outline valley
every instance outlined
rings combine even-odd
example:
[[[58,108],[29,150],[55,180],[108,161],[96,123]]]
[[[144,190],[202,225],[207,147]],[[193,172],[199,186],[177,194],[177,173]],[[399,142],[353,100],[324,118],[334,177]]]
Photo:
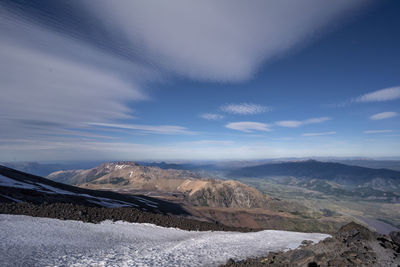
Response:
[[[226,176],[233,176],[240,181],[256,188],[262,192],[273,197],[278,197],[287,201],[295,201],[304,205],[310,209],[324,211],[328,214],[343,214],[366,223],[367,222],[379,221],[389,229],[400,226],[400,171],[385,169],[377,169],[347,165],[340,163],[321,162],[313,160],[298,161],[270,163],[230,170]],[[384,231],[381,224],[379,228]]]

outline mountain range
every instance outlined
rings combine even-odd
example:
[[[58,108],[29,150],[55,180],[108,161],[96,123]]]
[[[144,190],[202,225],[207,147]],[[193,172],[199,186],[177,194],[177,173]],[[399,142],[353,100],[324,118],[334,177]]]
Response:
[[[162,169],[158,167],[143,166],[133,162],[116,162],[112,163],[104,163],[97,167],[86,170],[70,170],[51,173],[48,178],[54,181],[75,185],[85,188],[107,190],[111,190],[123,192],[135,190],[183,193],[188,201],[193,204],[200,206],[243,208],[261,208],[265,206],[268,197],[262,194],[257,190],[251,187],[245,185],[237,181],[229,180],[220,180],[203,177],[192,171],[171,169]]]
[[[318,179],[332,181],[341,184],[354,185],[358,186],[367,183],[373,183],[374,180],[379,179],[387,181],[390,186],[397,185],[400,183],[400,171],[385,169],[377,169],[355,166],[348,165],[340,163],[326,162],[311,160],[306,161],[300,161],[276,163],[265,164],[247,167],[231,170],[227,175],[231,177],[254,177],[283,176],[291,176],[296,178],[313,179]]]
[[[167,169],[151,166],[144,166],[135,162],[127,162],[111,162],[102,164],[92,169],[59,171],[48,175],[49,179],[60,182],[72,184],[84,188],[99,190],[107,190],[127,194],[135,194],[139,193],[180,204],[192,215],[231,226],[243,226],[251,228],[269,228],[276,229],[283,227],[288,230],[301,229],[306,232],[315,229],[329,232],[335,229],[347,219],[338,214],[326,217],[324,211],[312,210],[296,202],[284,201],[278,198],[272,198],[252,187],[235,180],[223,180],[204,177],[196,172],[185,170]]]

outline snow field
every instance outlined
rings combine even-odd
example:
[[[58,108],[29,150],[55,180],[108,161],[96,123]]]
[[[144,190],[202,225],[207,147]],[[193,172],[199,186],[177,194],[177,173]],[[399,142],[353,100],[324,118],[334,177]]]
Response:
[[[186,231],[178,229],[161,227],[150,224],[144,224],[106,221],[99,224],[86,223],[75,221],[67,221],[45,218],[37,218],[19,215],[0,215],[0,260],[3,266],[59,266],[63,265],[74,266],[85,266],[89,265],[102,266],[216,266],[226,262],[229,258],[240,259],[265,255],[271,251],[293,249],[299,246],[303,240],[310,240],[317,242],[330,236],[325,234],[266,230],[252,233],[224,232],[210,232]]]

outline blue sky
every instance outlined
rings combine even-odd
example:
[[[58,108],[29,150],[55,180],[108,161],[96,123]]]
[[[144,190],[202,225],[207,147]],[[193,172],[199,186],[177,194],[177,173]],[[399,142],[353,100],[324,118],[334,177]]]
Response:
[[[136,1],[58,1],[0,1],[0,38],[0,160],[81,160],[106,159],[147,160],[214,160],[328,156],[347,157],[400,157],[400,143],[400,5],[398,1],[337,0],[329,3],[315,0],[287,1]]]

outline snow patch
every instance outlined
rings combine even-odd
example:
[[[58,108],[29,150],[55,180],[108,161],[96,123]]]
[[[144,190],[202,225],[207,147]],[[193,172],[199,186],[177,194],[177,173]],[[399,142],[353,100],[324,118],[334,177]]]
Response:
[[[16,215],[0,215],[0,256],[3,265],[10,266],[61,266],[65,265],[82,266],[94,265],[99,266],[216,266],[226,262],[229,258],[240,259],[265,255],[271,251],[293,249],[299,246],[304,239],[318,242],[330,236],[325,234],[278,231],[269,230],[252,233],[224,232],[209,232],[186,231],[178,229],[161,227],[150,224],[144,224],[108,221],[96,224]]]
[[[101,206],[110,208],[115,207],[128,207],[132,206],[139,207],[139,206],[134,204],[116,200],[101,197],[97,197],[86,194],[80,194],[65,190],[60,189],[52,186],[40,183],[31,183],[15,180],[11,178],[0,175],[0,186],[19,188],[24,189],[28,189],[49,194],[54,194],[71,195],[83,197],[87,198],[91,202],[95,204],[101,205]],[[18,202],[22,201],[8,197],[6,197],[12,200]],[[151,206],[151,204],[144,203],[149,206]]]
[[[24,189],[32,189],[34,190],[38,188],[34,185],[29,183],[23,182],[6,177],[7,176],[0,175],[0,186],[11,187],[19,188]]]
[[[149,206],[153,206],[157,207],[158,205],[159,204],[153,201],[149,201],[151,200],[146,199],[136,196],[135,195],[135,199],[143,203],[144,203]]]
[[[129,165],[115,165],[115,169],[124,169],[122,168],[132,167]]]

